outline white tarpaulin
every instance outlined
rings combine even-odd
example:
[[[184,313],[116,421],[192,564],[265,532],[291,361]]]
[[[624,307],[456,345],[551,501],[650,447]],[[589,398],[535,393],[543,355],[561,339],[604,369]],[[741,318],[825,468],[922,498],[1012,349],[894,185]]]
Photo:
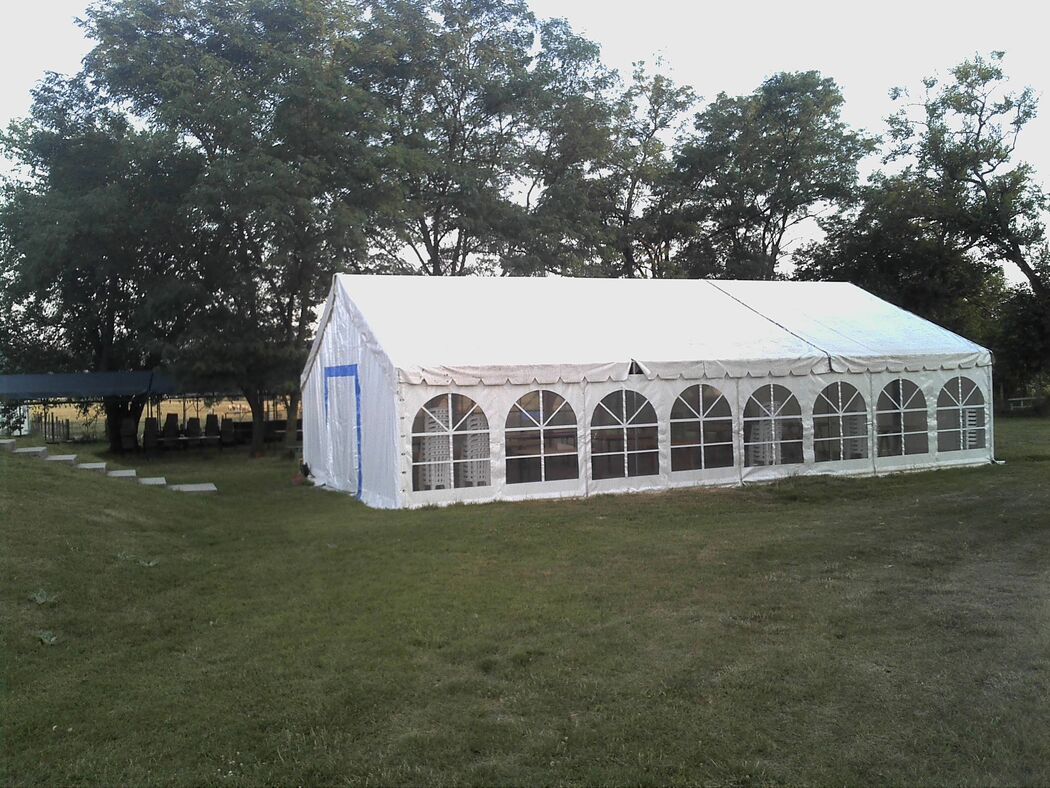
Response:
[[[866,473],[985,461],[991,458],[991,353],[970,341],[845,283],[472,277],[452,278],[338,275],[335,279],[304,375],[304,456],[320,484],[357,494],[372,506],[394,507],[458,501],[557,496],[748,481],[804,473]],[[705,397],[723,399],[708,413]],[[618,397],[622,414],[608,411]]]

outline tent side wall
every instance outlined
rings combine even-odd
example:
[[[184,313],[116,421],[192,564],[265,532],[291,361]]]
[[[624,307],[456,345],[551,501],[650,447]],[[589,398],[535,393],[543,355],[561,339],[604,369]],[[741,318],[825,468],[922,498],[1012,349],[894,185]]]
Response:
[[[316,339],[302,381],[304,420],[304,458],[316,483],[332,489],[352,493],[368,505],[377,508],[396,508],[400,506],[400,453],[396,373],[354,304],[336,279],[329,295]]]
[[[465,386],[401,385],[404,506],[576,496],[697,486],[731,485],[803,475],[871,475],[950,466],[987,464],[993,457],[991,366],[983,367],[729,378],[694,380],[662,380],[635,374],[621,380]],[[535,453],[526,445],[547,445],[538,425],[507,431],[508,421],[522,397],[538,390],[550,391],[571,408],[572,420],[559,419],[558,430],[575,429],[577,473],[569,478],[513,481],[508,446],[514,441],[517,455]],[[607,426],[595,427],[596,413],[604,425],[611,423],[600,404],[623,390],[635,392],[653,406],[637,431],[623,425],[624,466],[632,462],[631,452],[647,453],[658,470],[643,475],[597,478],[608,471],[596,472],[597,438],[601,435],[604,450],[621,445],[619,436]],[[461,395],[477,405],[477,413],[460,434],[438,435],[412,436],[414,415],[422,408],[451,395]],[[696,385],[709,385],[724,396],[732,420],[682,418],[679,396]],[[707,443],[702,430],[732,431],[711,457],[731,451],[731,463],[682,469],[683,443]],[[956,389],[959,378],[973,381],[984,402],[976,407],[938,407],[944,388]],[[795,402],[773,418],[751,402],[773,387],[789,393]],[[979,436],[983,445],[964,448],[952,445],[967,431],[957,418],[961,412],[981,421],[968,432]],[[883,393],[907,389],[911,398],[892,412]],[[829,416],[828,390],[837,394],[843,413]],[[781,451],[796,451],[801,459],[780,463]],[[434,462],[413,462],[413,458],[427,460],[429,442],[437,448],[429,457]],[[770,430],[769,445],[762,445],[762,429]],[[855,432],[842,436],[844,425]]]

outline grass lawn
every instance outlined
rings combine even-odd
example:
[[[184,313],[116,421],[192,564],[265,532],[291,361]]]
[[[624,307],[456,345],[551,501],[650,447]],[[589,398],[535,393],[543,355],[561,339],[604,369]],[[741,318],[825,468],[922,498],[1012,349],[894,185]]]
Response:
[[[0,782],[141,784],[764,783],[1050,784],[1050,420],[1000,419],[996,436],[1006,465],[857,480],[807,479],[736,490],[702,490],[548,503],[499,504],[394,513],[369,510],[345,496],[291,485],[293,462],[227,454],[168,458],[137,466],[175,481],[215,481],[219,496],[185,496],[0,453],[0,727]]]

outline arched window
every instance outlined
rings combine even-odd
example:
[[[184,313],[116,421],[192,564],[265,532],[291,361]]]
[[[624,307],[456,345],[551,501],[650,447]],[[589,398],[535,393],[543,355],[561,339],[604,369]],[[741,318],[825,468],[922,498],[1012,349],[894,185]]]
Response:
[[[621,389],[604,397],[594,410],[591,422],[592,479],[598,479],[654,475],[659,472],[657,417],[654,408],[644,396],[632,390]]]
[[[681,393],[672,407],[670,425],[672,471],[698,470],[733,466],[733,429],[731,408],[728,402],[719,390],[709,385],[693,385]]]
[[[490,459],[488,422],[483,412],[474,401],[460,394],[442,394],[428,401],[418,412],[412,425],[413,491],[487,486],[490,484]]]
[[[876,424],[878,456],[882,457],[925,454],[929,451],[927,430],[928,426],[926,400],[919,387],[908,379],[898,378],[887,385],[882,391],[878,399],[876,409]]]
[[[979,449],[986,447],[985,401],[982,393],[977,385],[971,379],[964,377],[957,377],[950,380],[942,389],[938,397],[937,408],[938,451],[943,452]]]
[[[743,418],[745,466],[756,466],[803,463],[803,430],[800,406],[795,396],[784,386],[769,384],[761,387],[751,396],[745,407]]]
[[[868,457],[868,420],[866,403],[860,392],[849,383],[837,382],[824,388],[817,397],[813,409],[814,453],[816,462],[863,459]]]
[[[508,484],[574,479],[578,478],[577,421],[571,406],[558,394],[545,390],[530,391],[512,406],[507,418],[505,433],[506,458],[506,478]]]

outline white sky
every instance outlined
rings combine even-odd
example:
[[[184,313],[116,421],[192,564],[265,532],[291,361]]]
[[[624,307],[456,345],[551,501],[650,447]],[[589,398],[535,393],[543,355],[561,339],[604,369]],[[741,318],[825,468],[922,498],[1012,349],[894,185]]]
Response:
[[[895,85],[917,87],[924,76],[940,73],[977,52],[1006,51],[1005,69],[1018,86],[1031,85],[1045,101],[1044,91],[1050,86],[1050,47],[1046,42],[1046,16],[1038,13],[1039,2],[1011,0],[979,4],[970,0],[886,0],[861,3],[838,0],[680,2],[657,0],[628,4],[594,0],[529,0],[538,17],[564,16],[576,30],[602,45],[604,61],[627,75],[633,61],[661,55],[677,81],[691,85],[704,99],[711,100],[720,90],[734,95],[751,91],[766,77],[778,71],[816,69],[840,83],[846,99],[844,117],[852,125],[878,134],[884,130],[883,118],[893,110],[886,92]],[[85,11],[87,0],[0,0],[0,126],[28,112],[31,88],[47,69],[69,74],[76,71],[89,46],[72,20]],[[1033,163],[1044,185],[1050,172],[1050,106],[1025,129],[1018,150],[1019,157]],[[0,175],[10,168],[0,159]]]

